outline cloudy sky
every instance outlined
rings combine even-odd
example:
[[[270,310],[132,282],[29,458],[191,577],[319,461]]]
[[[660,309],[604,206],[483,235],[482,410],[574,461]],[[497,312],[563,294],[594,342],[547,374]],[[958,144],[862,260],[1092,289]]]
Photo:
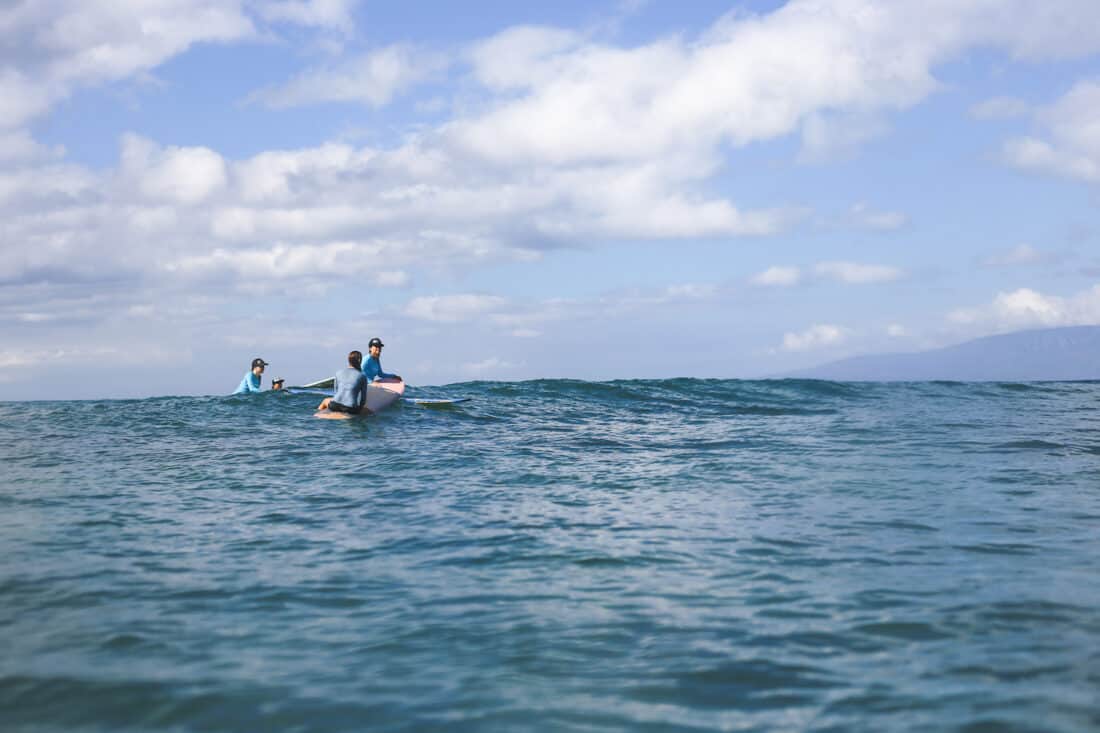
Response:
[[[483,379],[571,378],[756,377],[861,353],[918,350],[1019,328],[1100,323],[1100,4],[1092,0],[934,0],[649,1],[402,3],[343,0],[8,0],[0,12],[0,400],[228,393],[257,354],[272,362],[267,375],[301,383],[333,373],[347,352],[377,335],[386,341],[384,364],[416,386]]]

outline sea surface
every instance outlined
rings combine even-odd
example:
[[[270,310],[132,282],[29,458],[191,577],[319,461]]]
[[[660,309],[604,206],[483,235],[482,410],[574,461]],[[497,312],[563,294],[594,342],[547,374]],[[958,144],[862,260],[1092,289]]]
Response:
[[[1100,731],[1100,383],[861,383],[695,380],[589,382],[553,380],[409,389],[410,396],[474,398],[450,409],[401,404],[375,417],[345,421],[315,420],[311,394],[0,404],[0,730],[9,733],[63,731]]]

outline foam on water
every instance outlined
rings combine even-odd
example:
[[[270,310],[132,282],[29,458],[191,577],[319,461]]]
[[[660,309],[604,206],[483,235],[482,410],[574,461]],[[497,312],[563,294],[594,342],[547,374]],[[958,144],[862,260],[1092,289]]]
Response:
[[[409,392],[418,397],[471,396],[474,401],[444,410],[404,405],[367,420],[312,420],[314,394],[47,403],[0,403],[0,729],[7,731],[495,730],[522,731],[749,730],[1100,730],[1100,383],[991,384],[852,384],[806,381],[678,381],[472,383]]]

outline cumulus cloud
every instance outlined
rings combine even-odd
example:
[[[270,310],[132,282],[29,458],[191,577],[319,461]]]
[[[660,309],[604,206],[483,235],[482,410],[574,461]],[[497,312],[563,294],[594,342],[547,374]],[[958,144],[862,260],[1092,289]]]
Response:
[[[1018,168],[1076,179],[1091,183],[1100,182],[1100,117],[1100,82],[1089,80],[1079,82],[1054,104],[1036,113],[1036,121],[1045,129],[1046,137],[1022,137],[1005,142],[1002,155],[1006,163]]]
[[[227,181],[226,164],[220,155],[210,149],[202,147],[181,148],[177,147],[159,148],[152,142],[134,135],[125,135],[122,142],[121,173],[135,182],[141,193],[150,198],[185,205],[198,203],[223,189]]]
[[[807,351],[839,345],[847,338],[847,330],[837,325],[827,324],[816,324],[801,332],[789,332],[784,335],[783,342],[783,349],[787,351]]]
[[[720,142],[742,145],[801,131],[810,149],[849,144],[880,132],[879,112],[912,106],[938,87],[931,68],[973,45],[997,46],[1026,57],[1064,56],[1100,48],[1100,39],[1081,24],[1100,20],[1100,11],[1073,3],[1064,4],[1063,13],[1047,6],[1040,8],[1022,0],[995,4],[972,2],[929,4],[913,2],[872,3],[865,0],[795,1],[766,16],[729,15],[696,41],[669,39],[630,49],[609,47],[544,30],[512,31],[488,45],[482,55],[494,62],[476,66],[480,79],[525,94],[497,105],[480,118],[457,121],[448,132],[458,141],[488,158],[566,162],[694,154],[709,157]]]
[[[950,313],[948,319],[955,323],[990,330],[1005,330],[1032,327],[1045,327],[1100,324],[1100,284],[1070,296],[1046,295],[1030,288],[1022,288],[1009,292],[999,292],[990,304],[973,308],[959,309]]]

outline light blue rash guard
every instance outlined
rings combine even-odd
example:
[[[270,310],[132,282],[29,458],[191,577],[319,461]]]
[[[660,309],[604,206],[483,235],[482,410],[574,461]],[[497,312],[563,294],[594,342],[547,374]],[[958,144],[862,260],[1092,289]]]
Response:
[[[250,370],[244,376],[239,386],[233,394],[243,394],[257,392],[261,392],[261,378]]]
[[[396,375],[384,372],[380,363],[380,359],[373,357],[368,357],[363,365],[362,370],[368,381],[373,381],[379,378],[394,378]]]
[[[333,401],[348,407],[361,407],[366,404],[367,390],[367,380],[364,374],[352,367],[346,367],[336,374],[334,378],[334,388]]]

